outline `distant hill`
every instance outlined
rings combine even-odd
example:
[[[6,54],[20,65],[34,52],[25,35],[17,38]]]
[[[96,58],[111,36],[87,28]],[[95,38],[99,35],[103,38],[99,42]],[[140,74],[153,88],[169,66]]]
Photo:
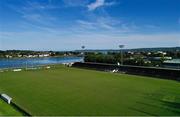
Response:
[[[161,47],[157,48],[142,48],[128,49],[123,49],[123,51],[127,51],[140,52],[145,51],[143,52],[156,51],[180,51],[180,47]],[[81,52],[79,51],[83,52],[81,51],[92,52],[116,52],[121,50],[119,49],[101,49],[103,50],[99,49],[95,50],[97,49],[87,49],[85,50],[74,50],[77,52]]]
[[[31,52],[80,52],[84,51],[89,52],[116,52],[121,50],[119,49],[86,49],[84,50],[76,50],[72,51],[74,50],[64,51],[41,51],[37,50],[39,51],[33,50],[0,50],[0,54],[2,52],[28,52],[26,53]],[[127,51],[140,52],[145,51],[143,52],[154,51],[178,51],[176,50],[180,51],[180,47],[160,47],[156,48],[142,48],[128,49],[123,49],[123,51]]]

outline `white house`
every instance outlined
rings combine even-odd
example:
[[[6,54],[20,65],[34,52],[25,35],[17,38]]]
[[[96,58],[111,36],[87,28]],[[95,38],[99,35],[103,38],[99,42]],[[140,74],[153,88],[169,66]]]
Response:
[[[51,55],[47,54],[42,55],[45,57],[49,57]]]
[[[14,72],[18,72],[23,70],[22,69],[13,69]]]
[[[11,102],[12,98],[5,94],[1,94],[1,98],[7,102],[9,105]]]
[[[52,67],[48,66],[47,65],[46,69],[50,69]]]

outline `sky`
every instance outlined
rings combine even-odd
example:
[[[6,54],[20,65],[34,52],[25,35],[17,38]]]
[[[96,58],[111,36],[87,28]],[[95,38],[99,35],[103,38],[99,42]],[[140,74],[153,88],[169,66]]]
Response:
[[[118,49],[118,45],[124,44],[126,48],[173,47],[180,46],[180,0],[0,0],[0,50],[9,50],[15,49],[22,50],[57,50],[55,51],[74,50],[80,49],[83,44],[88,49]]]

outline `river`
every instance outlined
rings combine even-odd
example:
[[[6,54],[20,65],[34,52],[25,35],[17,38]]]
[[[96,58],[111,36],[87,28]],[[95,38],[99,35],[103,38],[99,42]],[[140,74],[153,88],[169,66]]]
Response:
[[[0,68],[11,68],[26,67],[33,67],[41,65],[57,64],[65,63],[78,62],[84,61],[83,60],[83,58],[81,57],[48,57],[44,58],[28,58],[12,59],[0,59]]]

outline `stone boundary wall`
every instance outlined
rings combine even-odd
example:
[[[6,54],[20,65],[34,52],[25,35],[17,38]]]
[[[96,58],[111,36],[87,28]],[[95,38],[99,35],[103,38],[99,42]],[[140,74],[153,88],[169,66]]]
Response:
[[[135,66],[127,65],[119,66],[115,64],[111,64],[95,63],[87,62],[83,63],[79,62],[77,62],[73,64],[73,67],[85,68],[89,69],[93,69],[103,71],[110,71],[116,69],[118,69],[118,72],[123,73],[138,75],[149,76],[158,78],[167,79],[175,80],[180,81],[180,69],[176,69],[162,68],[151,67]]]

